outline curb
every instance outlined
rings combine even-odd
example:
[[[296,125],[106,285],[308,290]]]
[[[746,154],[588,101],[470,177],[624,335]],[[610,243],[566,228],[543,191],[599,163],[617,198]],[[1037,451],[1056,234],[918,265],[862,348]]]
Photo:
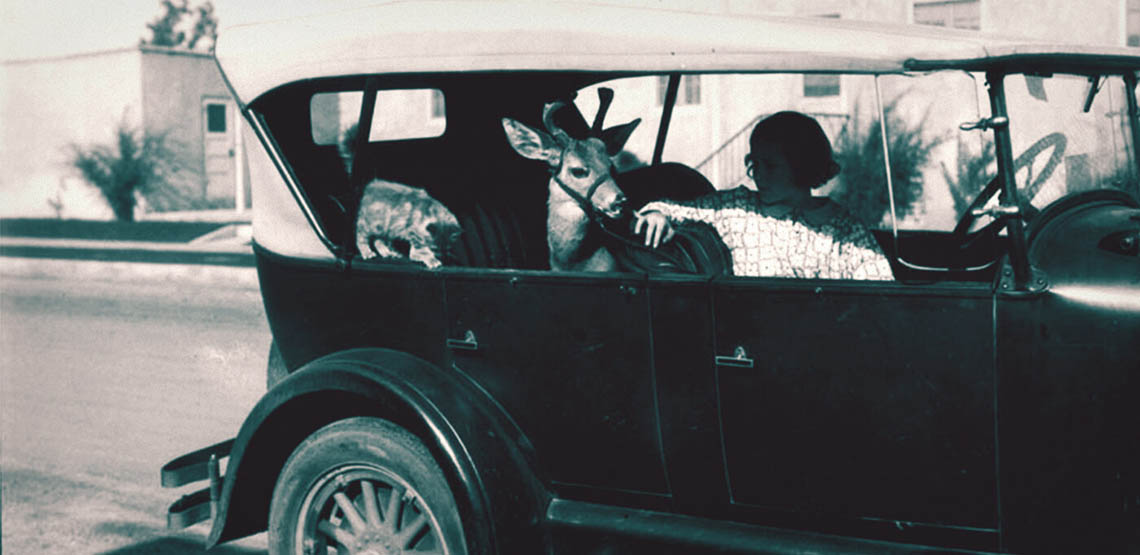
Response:
[[[140,241],[120,241],[77,239],[51,239],[27,237],[0,237],[0,256],[68,259],[219,265],[252,267],[256,264],[248,240],[179,243]]]
[[[204,285],[223,285],[231,287],[257,290],[259,285],[256,267],[220,266],[201,264],[183,264],[97,260],[34,258],[3,256],[0,260],[0,276],[5,278],[42,279],[68,279],[123,282],[156,282],[165,281],[174,284],[190,283]]]
[[[54,279],[67,278],[85,280],[133,282],[144,281],[170,281],[258,289],[255,258],[248,244],[217,244],[206,247],[197,244],[43,239],[3,237],[0,247],[0,276],[33,279]]]

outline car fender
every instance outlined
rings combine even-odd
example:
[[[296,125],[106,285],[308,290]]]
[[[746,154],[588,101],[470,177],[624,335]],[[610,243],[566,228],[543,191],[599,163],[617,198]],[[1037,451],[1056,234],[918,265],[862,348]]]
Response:
[[[208,546],[250,535],[266,529],[271,496],[279,473],[289,455],[302,440],[322,426],[346,417],[366,415],[386,418],[412,431],[426,443],[447,475],[467,529],[469,548],[474,553],[540,552],[545,541],[540,524],[549,496],[533,471],[525,439],[489,396],[457,370],[446,370],[406,353],[384,349],[357,349],[331,354],[306,364],[269,391],[252,410],[242,426],[232,449]]]

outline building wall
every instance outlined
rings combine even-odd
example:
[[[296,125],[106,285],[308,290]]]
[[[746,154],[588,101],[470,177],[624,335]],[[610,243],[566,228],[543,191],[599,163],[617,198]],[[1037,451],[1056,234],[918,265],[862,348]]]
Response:
[[[1136,0],[978,0],[981,14],[980,30],[1042,39],[1089,44],[1125,45],[1126,3],[1138,4]],[[912,16],[914,4],[944,1],[940,0],[641,0],[611,0],[607,3],[661,7],[672,9],[718,13],[767,14],[805,16],[837,14],[844,19],[905,23],[913,22]]]
[[[1084,0],[1077,2],[1066,0],[981,0],[981,26],[984,31],[1062,42],[1074,42],[1080,44],[1113,45],[1124,46],[1123,27],[1125,23],[1121,0]]]
[[[233,201],[235,194],[233,174],[207,191],[204,150],[204,98],[227,105],[226,123],[232,130],[237,128],[237,111],[213,59],[210,55],[164,48],[136,47],[64,57],[3,62],[0,96],[0,217],[24,217],[109,218],[113,215],[95,188],[84,181],[69,163],[71,145],[113,144],[114,134],[122,122],[133,128],[167,133],[167,146],[176,153],[178,171],[169,177],[178,193],[171,196],[171,202],[205,207],[212,196],[214,205]],[[237,159],[235,155],[225,160],[232,165]]]
[[[908,17],[908,2],[904,0],[739,0],[729,3],[728,8],[732,13],[762,13],[802,16],[837,15],[844,19],[890,22],[906,22]]]
[[[140,66],[140,51],[136,48],[57,58],[4,62],[0,67],[0,194],[0,217],[56,216],[49,199],[62,203],[61,216],[73,218],[109,218],[112,214],[95,189],[83,181],[68,163],[70,144],[109,143],[120,121],[137,127],[142,117]]]
[[[229,129],[230,144],[232,148],[237,113],[231,96],[212,57],[207,54],[167,48],[143,47],[141,58],[142,103],[144,124],[148,130],[166,134],[169,146],[178,152],[180,171],[175,184],[195,201],[204,201],[208,199],[234,199],[233,184],[208,186],[204,150],[206,127],[203,100],[207,99],[227,106],[225,122]]]

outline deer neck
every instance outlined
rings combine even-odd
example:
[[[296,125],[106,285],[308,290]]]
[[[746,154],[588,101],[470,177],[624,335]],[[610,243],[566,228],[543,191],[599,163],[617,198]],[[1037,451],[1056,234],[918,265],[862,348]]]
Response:
[[[548,201],[548,242],[550,249],[550,261],[553,269],[572,270],[596,257],[597,251],[601,250],[601,245],[590,231],[591,220],[574,199],[565,193],[552,178],[550,185],[550,195]]]
[[[558,183],[552,178],[549,185],[548,205],[549,209],[549,220],[552,224],[556,219],[560,222],[583,228],[589,223],[589,217],[575,199],[565,192]]]

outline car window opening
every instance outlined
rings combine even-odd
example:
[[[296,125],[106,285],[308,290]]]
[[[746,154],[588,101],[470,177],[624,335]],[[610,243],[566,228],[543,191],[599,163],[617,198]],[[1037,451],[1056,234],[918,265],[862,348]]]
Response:
[[[328,231],[338,244],[349,245],[363,259],[389,262],[403,260],[433,268],[445,266],[525,270],[551,270],[547,208],[551,168],[517,155],[496,123],[505,116],[519,117],[541,130],[542,104],[557,98],[574,98],[556,119],[576,135],[590,132],[586,117],[597,114],[596,90],[605,87],[618,91],[609,117],[614,121],[646,120],[599,175],[612,173],[626,200],[624,212],[589,239],[595,242],[621,228],[625,240],[646,241],[634,229],[634,212],[657,200],[690,201],[706,193],[736,189],[756,191],[747,139],[757,124],[773,114],[791,109],[821,124],[843,170],[812,196],[833,199],[865,224],[891,266],[890,278],[907,282],[940,281],[990,281],[1008,244],[1008,233],[985,217],[975,229],[949,231],[963,221],[966,205],[994,176],[996,154],[991,133],[959,129],[964,122],[984,122],[978,103],[984,91],[975,73],[954,70],[912,74],[838,75],[841,95],[822,97],[803,93],[803,74],[701,74],[702,102],[674,113],[685,74],[633,77],[596,75],[585,87],[554,88],[522,105],[503,101],[482,111],[462,104],[454,112],[442,87],[431,84],[421,89],[419,114],[440,131],[398,131],[404,123],[387,115],[410,107],[384,103],[390,90],[381,90],[373,77],[356,90],[355,122],[372,122],[384,111],[386,130],[372,129],[367,138],[346,128],[338,135],[320,131],[314,118],[309,147],[323,153],[302,171],[310,198],[318,185],[308,185],[314,175],[335,176],[339,170],[314,166],[339,161],[346,185],[339,194],[331,182],[323,186],[327,204],[343,214],[333,219],[318,207],[322,221],[343,220],[344,231]],[[1060,195],[1055,177],[1037,187],[1022,178],[1049,179],[1044,173],[1090,172],[1124,188],[1136,186],[1131,136],[1119,117],[1116,132],[1097,131],[1115,145],[1095,155],[1066,153],[1065,139],[1031,148],[1016,145],[1027,156],[1013,161],[1022,193]],[[1126,110],[1120,99],[1123,79],[1104,76],[1090,95],[1086,76],[1069,111],[1111,117]],[[1054,104],[1071,96],[1065,79],[1010,74],[1010,102]],[[377,244],[381,234],[361,235],[361,215],[371,208],[381,208],[383,222],[404,226],[398,247]],[[660,256],[630,255],[618,266],[602,265],[609,271],[676,271],[678,255],[665,253]],[[733,256],[714,244],[726,236],[714,230],[688,231],[683,239],[699,252],[681,258]],[[737,267],[737,276],[828,277],[832,275],[792,269],[785,273]],[[933,109],[939,94],[955,96],[954,110]],[[314,111],[319,99],[335,93],[317,91],[311,97]],[[985,204],[969,209],[973,212],[997,213]],[[1044,203],[1032,197],[1021,204],[1030,207]],[[479,132],[463,127],[477,120]],[[714,237],[712,248],[698,237]],[[1020,119],[1011,116],[1016,134]]]

